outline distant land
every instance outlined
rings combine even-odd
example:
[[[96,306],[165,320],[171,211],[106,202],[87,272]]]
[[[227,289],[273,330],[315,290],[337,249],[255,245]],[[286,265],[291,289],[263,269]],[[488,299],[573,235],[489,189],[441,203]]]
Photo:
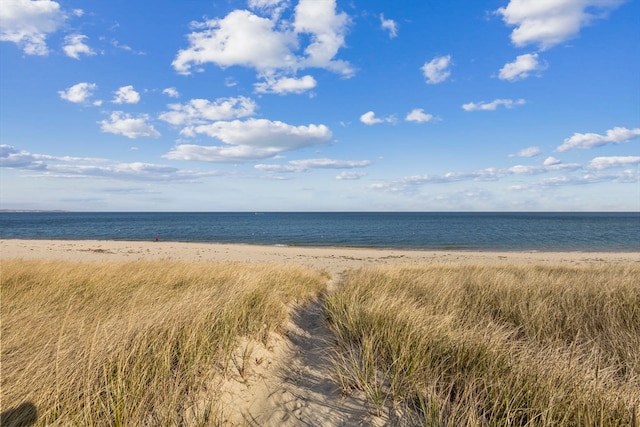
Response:
[[[39,210],[17,209],[0,209],[0,212],[9,213],[39,213],[37,212],[46,213],[57,213],[68,212],[70,211],[62,210]]]

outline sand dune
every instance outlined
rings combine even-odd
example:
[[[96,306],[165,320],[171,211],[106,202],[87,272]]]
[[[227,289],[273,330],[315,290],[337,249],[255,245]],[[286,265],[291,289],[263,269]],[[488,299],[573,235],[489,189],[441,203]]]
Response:
[[[239,353],[248,345],[252,345],[252,357],[255,361],[245,379],[231,378],[221,387],[226,425],[296,426],[301,425],[395,425],[399,416],[390,406],[383,413],[372,411],[364,397],[357,394],[345,396],[331,379],[331,368],[326,356],[330,347],[331,335],[324,325],[322,300],[316,299],[310,304],[295,311],[284,335],[274,334],[266,347],[259,343],[242,343],[238,348]],[[500,252],[424,251],[322,247],[298,247],[167,242],[0,240],[0,259],[36,259],[82,261],[113,261],[162,260],[218,262],[294,264],[330,272],[328,291],[339,285],[342,275],[349,270],[372,266],[416,264],[551,265],[571,265],[640,263],[640,253],[578,252]]]

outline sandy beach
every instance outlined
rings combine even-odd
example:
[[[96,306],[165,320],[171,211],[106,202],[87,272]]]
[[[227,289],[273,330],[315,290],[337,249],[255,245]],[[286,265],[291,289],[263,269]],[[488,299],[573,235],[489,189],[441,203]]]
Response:
[[[546,265],[559,264],[567,265],[640,263],[640,252],[502,252],[406,250],[337,247],[305,247],[202,243],[126,241],[64,240],[18,240],[9,239],[0,241],[0,259],[48,259],[76,261],[177,260],[188,261],[294,264],[327,271],[332,274],[338,274],[348,270],[371,266],[410,264],[427,264],[442,263],[446,264],[521,265],[542,264]]]

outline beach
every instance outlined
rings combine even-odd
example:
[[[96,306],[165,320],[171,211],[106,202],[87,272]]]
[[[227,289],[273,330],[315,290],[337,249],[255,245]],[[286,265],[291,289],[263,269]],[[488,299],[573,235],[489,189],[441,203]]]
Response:
[[[537,264],[550,265],[583,265],[604,263],[609,264],[640,263],[640,252],[521,252],[417,250],[380,249],[374,248],[273,246],[233,244],[138,241],[72,240],[36,240],[6,239],[0,241],[0,258],[5,259],[44,259],[74,261],[110,261],[165,260],[188,261],[293,264],[323,270],[333,274],[339,274],[349,270],[372,266],[434,264],[529,265]]]
[[[344,372],[358,376],[356,368],[365,362],[348,363],[353,354],[366,355],[365,348],[353,353],[338,353],[336,342],[341,310],[355,309],[355,302],[376,295],[384,316],[397,315],[399,319],[411,318],[419,333],[411,332],[409,338],[401,338],[402,330],[390,334],[404,342],[400,349],[434,325],[446,325],[456,314],[444,313],[438,322],[425,308],[426,321],[415,320],[427,301],[437,301],[441,292],[458,287],[452,294],[452,307],[458,295],[473,291],[468,278],[485,275],[477,289],[479,297],[493,291],[502,297],[484,300],[504,303],[501,311],[519,306],[529,288],[536,297],[526,302],[532,322],[542,322],[540,329],[555,327],[554,313],[594,306],[602,301],[603,311],[595,314],[590,309],[572,314],[578,325],[608,323],[634,325],[634,321],[618,321],[618,311],[604,312],[606,307],[629,304],[614,297],[621,293],[629,302],[637,298],[637,281],[640,252],[522,252],[409,250],[366,248],[277,246],[153,241],[59,240],[0,239],[0,255],[9,293],[3,295],[3,362],[18,369],[55,354],[56,365],[63,355],[68,360],[69,378],[80,378],[81,386],[69,387],[71,398],[65,405],[72,408],[78,391],[94,397],[88,387],[110,387],[99,382],[102,376],[81,374],[87,369],[107,369],[94,364],[97,356],[123,355],[115,361],[132,360],[144,367],[137,375],[142,378],[175,349],[161,337],[172,332],[186,319],[195,319],[190,325],[204,327],[219,316],[205,314],[220,300],[232,305],[268,287],[263,301],[287,295],[297,284],[314,283],[315,291],[304,291],[284,302],[289,311],[281,324],[266,328],[258,322],[256,333],[240,334],[228,356],[230,367],[200,383],[194,379],[196,394],[179,394],[182,420],[198,420],[203,425],[256,425],[279,426],[318,425],[405,425],[417,408],[401,404],[405,397],[378,399],[375,390],[346,378]],[[592,354],[591,338],[576,335],[574,343],[529,360],[527,351],[520,355],[521,341],[512,345],[508,338],[514,335],[481,318],[466,329],[462,326],[471,313],[483,312],[476,306],[454,323],[462,332],[447,332],[452,339],[461,339],[480,325],[490,328],[478,335],[496,341],[487,348],[494,352],[493,359],[527,367],[541,359],[540,372],[549,369],[548,358],[557,356],[558,378],[566,371],[566,358],[579,351],[583,366],[575,367],[588,376],[600,367],[600,356]],[[618,381],[609,367],[586,399],[599,399],[604,406],[617,404],[611,421],[634,415],[639,396],[628,381]],[[16,389],[9,393],[12,408],[2,408],[3,422],[19,416],[43,423],[52,418],[46,393],[38,398]],[[566,381],[535,392],[552,402],[562,397],[570,407],[572,383]],[[374,292],[366,291],[339,308],[343,290],[359,283],[380,287]],[[146,390],[156,402],[148,408],[130,410],[162,416],[162,384]],[[412,308],[408,295],[432,279],[437,283],[426,291],[431,298]],[[22,278],[34,271],[36,286],[24,284],[24,294],[12,284],[11,268]],[[114,416],[111,406],[100,416],[101,402],[90,401],[89,417]],[[268,303],[250,304],[251,310],[267,310],[246,318],[272,317]],[[209,333],[187,327],[187,343],[205,339]],[[451,412],[449,397],[432,397],[446,403],[436,411],[440,421]],[[616,349],[635,344],[639,334],[632,328]],[[32,375],[47,378],[51,363],[44,363]],[[229,280],[229,286],[208,279],[199,286],[199,275]],[[145,342],[139,356],[126,343]],[[384,326],[363,327],[366,334],[384,332]],[[48,389],[58,382],[58,373],[40,387]],[[404,284],[395,290],[384,290],[400,277]],[[607,280],[609,288],[625,281],[616,292],[600,288]],[[460,358],[467,354],[468,341],[461,341]],[[633,370],[637,363],[632,355],[624,366]],[[160,369],[168,382],[174,381],[170,372]],[[576,417],[592,416],[578,407]],[[556,295],[555,300],[546,300],[547,290]],[[454,416],[473,416],[459,409]],[[584,301],[566,307],[566,300]],[[208,353],[194,349],[194,358]],[[502,375],[487,381],[499,384]],[[355,348],[354,342],[338,348]],[[48,305],[46,317],[39,311]],[[159,347],[150,354],[144,348]],[[387,373],[393,367],[376,368]],[[406,266],[416,267],[405,270],[392,268]],[[539,286],[547,289],[536,295]],[[139,328],[138,339],[131,336]]]

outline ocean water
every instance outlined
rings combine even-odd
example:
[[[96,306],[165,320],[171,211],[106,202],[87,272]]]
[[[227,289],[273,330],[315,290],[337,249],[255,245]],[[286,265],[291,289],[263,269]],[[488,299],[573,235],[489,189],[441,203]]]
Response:
[[[304,246],[338,246],[415,249],[539,251],[640,251],[640,213],[390,213],[382,212],[360,213],[139,213],[4,212],[0,212],[0,239],[44,239],[153,240],[157,235],[161,241],[205,242]]]

